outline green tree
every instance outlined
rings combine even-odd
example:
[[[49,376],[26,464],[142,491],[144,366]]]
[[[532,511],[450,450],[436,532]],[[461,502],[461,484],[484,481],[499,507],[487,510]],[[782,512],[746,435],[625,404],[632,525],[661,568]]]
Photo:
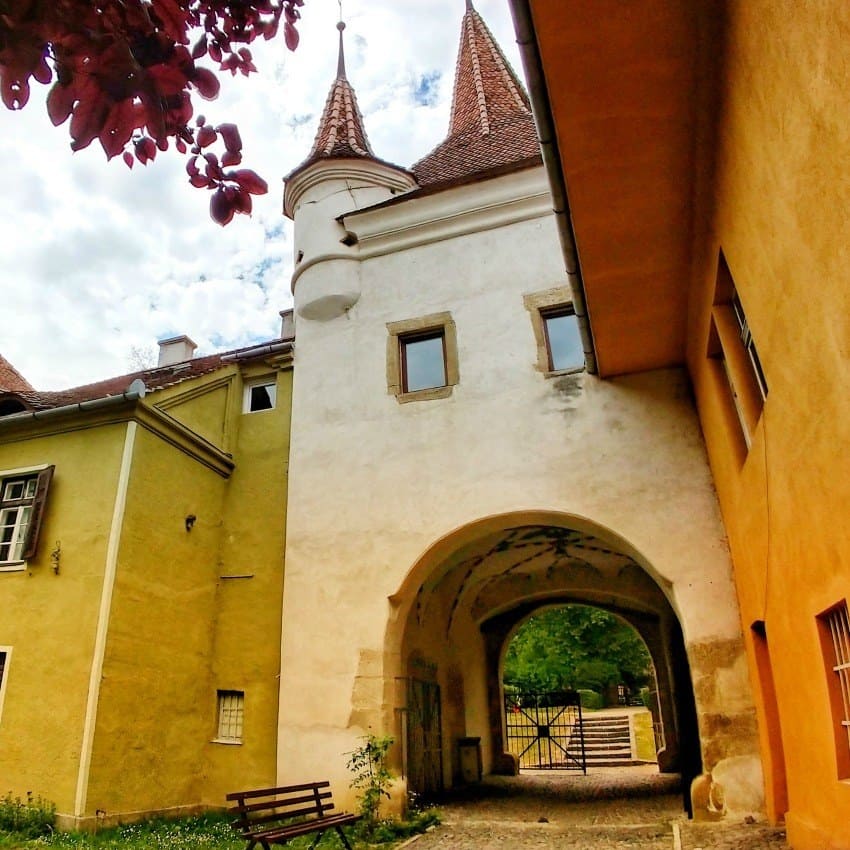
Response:
[[[651,671],[651,659],[643,642],[632,627],[616,617],[602,610],[582,605],[568,605],[545,611],[530,618],[518,631],[512,640],[505,658],[504,682],[523,691],[543,691],[585,688],[601,691],[608,685],[625,683],[634,689],[648,683]]]

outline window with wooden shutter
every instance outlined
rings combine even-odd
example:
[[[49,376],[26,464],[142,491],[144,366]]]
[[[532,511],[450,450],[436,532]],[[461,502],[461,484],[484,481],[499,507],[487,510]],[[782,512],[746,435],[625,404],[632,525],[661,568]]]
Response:
[[[28,532],[24,547],[23,559],[27,560],[35,556],[37,550],[42,519],[48,491],[55,467],[51,465],[38,474],[35,494],[32,506]]]
[[[0,568],[21,564],[35,555],[48,491],[54,469],[53,465],[39,470],[17,470],[0,476]]]

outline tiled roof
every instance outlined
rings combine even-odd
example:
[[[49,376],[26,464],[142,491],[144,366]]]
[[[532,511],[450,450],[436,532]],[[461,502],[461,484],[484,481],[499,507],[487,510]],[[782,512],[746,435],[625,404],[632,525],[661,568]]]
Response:
[[[339,53],[337,75],[330,89],[312,148],[307,158],[288,175],[288,179],[316,161],[329,158],[361,158],[376,159],[366,136],[363,118],[358,106],[354,90],[346,76],[343,47],[342,32],[344,25],[341,21],[339,27]]]
[[[29,383],[14,367],[14,366],[0,354],[0,392],[15,391],[32,391],[33,387]]]
[[[0,400],[6,395],[19,399],[29,410],[45,410],[107,397],[120,395],[128,390],[133,381],[138,379],[144,382],[147,392],[154,392],[212,372],[227,364],[224,358],[256,350],[258,346],[254,345],[229,351],[196,358],[179,363],[134,372],[62,391],[37,391],[27,384],[28,389],[6,391],[0,386]],[[288,340],[273,340],[273,343],[292,341]]]
[[[420,186],[455,180],[483,171],[540,156],[539,144],[527,94],[483,20],[468,0],[463,22],[457,61],[449,132],[447,138],[430,153],[411,168]]]

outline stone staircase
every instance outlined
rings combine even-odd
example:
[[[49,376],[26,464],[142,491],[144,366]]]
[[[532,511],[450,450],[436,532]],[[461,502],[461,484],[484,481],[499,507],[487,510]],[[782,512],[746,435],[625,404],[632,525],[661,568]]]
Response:
[[[582,724],[584,736],[585,754],[587,767],[627,766],[636,763],[632,752],[630,730],[630,719],[628,714],[599,714],[584,714]],[[577,735],[570,743],[569,751],[576,759],[580,759],[580,746]]]

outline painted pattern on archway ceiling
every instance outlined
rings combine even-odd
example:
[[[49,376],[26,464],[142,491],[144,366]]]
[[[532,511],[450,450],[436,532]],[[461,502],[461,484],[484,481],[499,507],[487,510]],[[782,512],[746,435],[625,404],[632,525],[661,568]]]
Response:
[[[444,618],[447,633],[459,609],[466,607],[475,621],[480,622],[499,609],[535,598],[567,596],[593,603],[655,613],[666,605],[666,600],[659,588],[634,559],[587,532],[552,526],[527,525],[503,530],[462,546],[436,568],[419,589],[415,607],[415,617],[420,624],[437,612]]]

